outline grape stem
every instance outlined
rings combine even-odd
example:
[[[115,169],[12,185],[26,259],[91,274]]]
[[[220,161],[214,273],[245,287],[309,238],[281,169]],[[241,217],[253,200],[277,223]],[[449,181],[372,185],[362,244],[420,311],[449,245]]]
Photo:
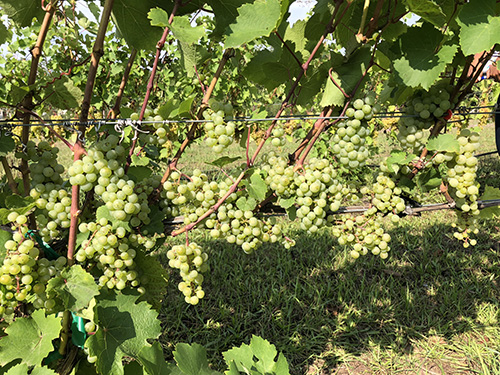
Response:
[[[132,66],[137,55],[137,49],[132,48],[126,67],[124,71],[115,102],[113,108],[109,111],[108,116],[112,119],[116,119],[120,114],[121,101],[123,97],[125,87],[128,82],[129,77]]]
[[[1,162],[7,178],[7,182],[9,187],[14,194],[19,194],[15,180],[12,173],[12,170],[6,158],[7,157],[1,157]]]
[[[290,53],[299,66],[300,67],[302,68],[302,64],[296,55],[291,49],[284,39],[281,36],[277,30],[274,31],[275,34],[279,39],[285,47]]]
[[[143,120],[149,99],[154,85],[154,81],[156,74],[161,53],[165,44],[167,38],[170,32],[170,27],[166,26],[162,35],[156,46],[156,53],[148,83],[146,92],[145,96],[139,116],[139,121]],[[135,135],[132,141],[132,145],[131,145],[125,168],[125,173],[127,172],[130,166],[131,162],[131,157],[133,154],[135,147],[137,143],[137,130],[135,130]],[[168,20],[169,26],[173,21],[174,17],[178,9],[181,5],[180,1],[176,0],[171,14],[170,15]]]

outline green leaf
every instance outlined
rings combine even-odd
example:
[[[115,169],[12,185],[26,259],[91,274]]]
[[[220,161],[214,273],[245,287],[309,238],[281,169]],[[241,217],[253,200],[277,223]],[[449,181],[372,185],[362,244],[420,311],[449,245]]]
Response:
[[[148,157],[144,156],[139,156],[134,154],[134,155],[131,156],[131,161],[132,161],[131,165],[134,166],[145,166],[149,165],[150,160]]]
[[[238,348],[234,348],[223,353],[224,358],[226,362],[234,361],[239,371],[246,373],[255,373],[254,370],[261,374],[276,374],[282,375],[289,374],[288,365],[284,356],[280,354],[277,361],[274,361],[278,353],[274,345],[271,344],[266,340],[260,337],[254,335],[251,340],[250,345],[243,344]]]
[[[142,366],[145,372],[149,375],[164,375],[171,374],[171,369],[169,369],[169,366],[165,360],[162,348],[159,342],[155,341],[151,346],[144,346],[139,352],[137,356],[137,360]],[[132,374],[136,374],[139,372],[131,373]],[[137,370],[140,370],[140,366]]]
[[[276,28],[277,24],[281,17],[281,5],[279,0],[256,0],[250,4],[245,4],[238,8],[238,16],[235,23],[232,23],[226,33],[228,35],[225,42],[225,48],[231,48],[238,47],[255,39],[260,37],[269,36],[272,31]]]
[[[496,0],[473,0],[461,6],[462,8],[457,18],[457,21],[460,27],[460,31],[459,35],[461,48],[465,55],[475,54],[492,48],[496,43],[500,43],[500,19],[496,14]]]
[[[250,2],[250,0],[209,0],[205,2],[211,7],[214,12],[215,18],[215,28],[213,32],[214,38],[221,38],[224,34],[229,25],[234,22],[238,14],[237,9],[243,4]]]
[[[97,297],[98,301],[94,309],[94,320],[98,327],[97,332],[86,340],[86,346],[92,356],[97,356],[96,366],[99,373],[110,375],[123,375],[124,371],[122,362],[124,355],[136,359],[143,348],[150,345],[147,340],[157,338],[161,332],[160,322],[157,318],[158,313],[151,309],[150,305],[145,302],[135,303],[140,296],[112,292],[103,292]]]
[[[130,46],[138,49],[153,50],[156,46],[162,35],[162,30],[151,25],[148,16],[148,12],[153,8],[161,5],[159,0],[143,0],[139,1],[133,0],[120,0],[114,2],[112,14],[112,18],[119,32]]]
[[[60,79],[56,80],[54,84],[49,86],[46,92],[46,101],[56,108],[61,109],[73,109],[78,107],[81,103],[83,99],[83,92],[79,87],[75,86],[73,82],[66,76],[62,76]]]
[[[10,136],[6,135],[2,133],[1,135],[0,133],[0,157],[6,156],[10,152],[14,151],[15,147],[15,143],[14,139]]]
[[[88,231],[84,233],[83,232],[79,232],[77,235],[76,242],[76,249],[78,249],[84,241],[88,239],[90,235],[90,232]]]
[[[28,373],[28,369],[29,369],[27,365],[23,363],[20,363],[10,368],[5,374],[6,375],[27,375]]]
[[[149,168],[145,166],[131,166],[127,172],[127,174],[133,181],[137,182],[142,181],[148,178],[152,175],[152,170]]]
[[[288,216],[289,220],[293,221],[294,220],[295,220],[297,216],[296,212],[297,210],[295,206],[296,205],[293,205],[286,209]]]
[[[442,177],[439,172],[439,171],[434,168],[432,168],[419,173],[416,177],[416,182],[417,186],[424,191],[430,191],[440,186],[442,182]]]
[[[42,21],[44,17],[45,13],[41,7],[41,3],[36,1],[28,0],[20,0],[16,1],[0,0],[0,6],[3,10],[2,14],[7,14],[12,20],[22,27],[31,26],[33,18],[37,18],[39,22]]]
[[[390,156],[386,159],[386,163],[389,170],[391,172],[397,173],[400,170],[399,166],[409,165],[408,164],[417,157],[413,154],[407,154],[406,152],[402,151],[392,151]]]
[[[224,156],[217,159],[216,160],[205,164],[213,165],[222,168],[227,165],[232,163],[238,160],[240,160],[240,157],[232,157]]]
[[[486,185],[485,190],[483,194],[480,198],[480,200],[495,200],[500,199],[500,189]],[[482,218],[491,218],[500,217],[500,206],[496,206],[494,207],[490,207],[482,209],[479,216]]]
[[[67,270],[63,270],[60,276],[52,278],[48,283],[47,292],[50,295],[54,295],[60,298],[63,302],[66,309],[72,311],[77,311],[81,310],[87,306],[93,297],[99,294],[99,289],[92,276],[79,265],[74,265]]]
[[[345,96],[338,88],[328,76],[323,95],[320,104],[321,107],[332,106],[342,106],[345,100]],[[340,80],[338,74],[332,71],[331,73],[333,78],[338,82]]]
[[[415,14],[419,16],[423,19],[429,22],[438,27],[442,27],[449,19],[449,15],[447,16],[436,2],[431,0],[405,0],[404,2],[407,6],[410,11]]]
[[[246,197],[242,196],[236,201],[236,205],[240,210],[245,211],[249,211],[253,210],[257,206],[257,202],[254,198],[250,197]]]
[[[44,366],[42,367],[37,366],[32,370],[31,375],[57,375],[57,373],[51,369],[48,368]]]
[[[8,240],[12,239],[12,234],[6,231],[2,230],[0,230],[0,263],[2,263],[5,257],[7,252],[5,248],[5,244]]]
[[[457,139],[451,134],[441,134],[436,137],[429,139],[427,145],[427,149],[433,151],[440,151],[453,152],[457,153],[460,152],[460,145]]]
[[[16,85],[12,84],[9,93],[9,98],[12,103],[20,103],[28,93],[29,92],[29,88],[28,86],[24,86],[20,87]]]
[[[128,231],[130,231],[130,227],[129,222],[125,221],[122,221],[118,220],[114,217],[106,206],[100,206],[96,211],[96,219],[97,221],[103,218],[107,219],[109,223],[112,223],[113,230],[119,227],[123,227],[124,228]]]
[[[0,23],[0,44],[2,44],[11,39],[12,34],[1,21]]]
[[[267,189],[267,185],[260,174],[260,171],[255,170],[247,181],[246,179],[245,184],[247,187],[248,193],[250,197],[254,198],[258,201],[263,201],[266,197]]]
[[[349,96],[355,88],[362,89],[363,82],[366,81],[365,75],[368,68],[372,53],[370,48],[362,47],[349,57],[349,60],[345,61],[345,57],[338,55],[332,58],[333,64],[332,76],[344,91]],[[322,100],[321,105],[330,105],[339,106],[344,103],[345,97],[341,91],[334,85],[327,74],[327,85],[325,89],[325,93]]]
[[[145,225],[141,228],[142,233],[149,235],[156,234],[160,234],[164,232],[164,228],[163,221],[164,215],[157,204],[149,209],[151,209],[149,216],[151,220],[149,224]]]
[[[278,201],[279,206],[283,207],[283,208],[287,209],[293,206],[295,203],[296,198],[293,196],[287,199],[281,198]]]
[[[52,341],[58,337],[61,329],[61,319],[53,315],[45,316],[45,310],[35,310],[32,314],[30,318],[18,318],[5,329],[6,336],[0,340],[0,365],[4,366],[8,363],[18,358],[22,359],[23,363],[29,366],[33,366],[41,364],[42,360],[54,349]]]
[[[430,23],[424,23],[422,27],[412,27],[398,39],[399,44],[395,45],[394,51],[399,48],[398,53],[401,57],[394,60],[394,67],[400,77],[407,86],[416,87],[420,86],[427,90],[440,76],[445,69],[447,64],[451,62],[459,46],[453,44],[449,45],[445,44],[441,45],[444,37],[439,30],[435,29]]]
[[[175,37],[181,42],[189,44],[196,44],[205,33],[203,26],[192,26],[190,20],[190,16],[175,16],[171,25],[167,22],[169,17],[166,11],[157,7],[149,12],[148,16],[151,20],[151,24],[154,26],[159,26],[164,27],[169,26]]]
[[[6,197],[5,203],[7,208],[11,209],[15,209],[29,207],[31,208],[34,207],[34,201],[32,197],[22,197],[19,195],[14,194]]]
[[[202,346],[196,343],[191,345],[182,343],[176,345],[173,355],[178,367],[183,373],[191,375],[201,375],[218,374],[209,368],[207,357],[206,349]]]

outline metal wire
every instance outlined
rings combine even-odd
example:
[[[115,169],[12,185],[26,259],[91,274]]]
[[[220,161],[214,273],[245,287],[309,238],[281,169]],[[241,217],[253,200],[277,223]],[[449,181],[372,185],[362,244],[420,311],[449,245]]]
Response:
[[[33,122],[28,124],[24,124],[19,120],[0,120],[0,128],[20,127],[29,126],[27,127],[40,126],[61,126],[72,129],[72,126],[82,126],[99,128],[104,125],[130,125],[131,119],[93,119],[83,123],[78,120],[68,119],[51,119],[49,120],[42,120],[38,122]],[[318,115],[291,115],[289,116],[282,116],[278,118],[272,117],[261,118],[241,117],[226,119],[226,121],[247,122],[259,122],[304,120],[316,120],[320,119],[329,120],[347,119],[347,116],[332,116],[326,117]],[[188,123],[202,123],[213,122],[213,120],[207,119],[196,120],[194,119],[178,119],[174,120],[162,120],[158,121],[154,120],[133,121],[133,124],[144,125],[161,123],[165,124]],[[468,107],[468,111],[464,111],[461,107],[453,115],[465,116],[470,115],[476,116],[481,115],[491,115],[500,114],[500,111],[478,112],[474,112],[474,110],[489,108],[496,108],[496,105],[491,105],[487,106],[482,106]],[[402,111],[394,111],[390,112],[381,112],[373,116],[373,118],[398,118],[409,117],[418,118],[420,115],[409,115]]]

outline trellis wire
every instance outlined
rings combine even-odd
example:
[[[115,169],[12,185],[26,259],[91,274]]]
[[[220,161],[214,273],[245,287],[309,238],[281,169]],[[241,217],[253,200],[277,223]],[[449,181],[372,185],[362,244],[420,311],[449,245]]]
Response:
[[[456,207],[454,203],[439,203],[415,206],[407,205],[405,209],[402,213],[406,216],[415,216],[425,212],[442,210],[455,209]],[[349,206],[347,207],[340,207],[336,212],[327,212],[327,215],[364,213],[366,211],[371,207],[367,206]],[[490,200],[477,200],[478,209],[482,209],[500,206],[500,199],[494,199]],[[164,220],[164,223],[169,226],[183,224],[184,220],[184,216],[179,216],[171,219]],[[263,212],[264,215],[269,216],[287,216],[286,212],[274,211],[276,212]],[[281,207],[274,207],[278,209]]]
[[[155,124],[160,123],[165,124],[188,123],[203,123],[214,122],[210,119],[200,119],[150,120],[112,119],[95,119],[84,122],[72,119],[51,119],[49,120],[42,120],[39,122],[32,122],[28,124],[24,124],[19,120],[0,120],[0,128],[23,127],[25,126],[32,127],[56,126],[71,127],[76,125],[90,127],[94,126],[99,127],[105,125],[142,125]],[[327,117],[316,115],[292,115],[288,116],[282,116],[278,118],[272,117],[261,118],[241,117],[226,119],[226,121],[247,122],[293,121],[308,120],[332,120],[347,119],[350,117],[344,116],[331,116]],[[453,115],[467,116],[488,115],[500,114],[500,111],[480,112],[474,112],[474,110],[488,108],[496,108],[496,105],[482,106],[468,107],[469,111],[465,111],[460,107]],[[390,112],[381,112],[373,116],[373,118],[394,118],[411,117],[418,118],[420,115],[409,115],[402,111],[394,111]]]

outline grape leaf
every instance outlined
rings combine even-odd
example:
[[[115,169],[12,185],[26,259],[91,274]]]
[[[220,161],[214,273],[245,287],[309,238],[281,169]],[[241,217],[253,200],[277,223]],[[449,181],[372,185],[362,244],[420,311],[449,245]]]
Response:
[[[50,295],[55,295],[62,300],[66,309],[72,311],[77,311],[81,310],[87,306],[93,297],[99,294],[98,287],[94,280],[93,276],[88,273],[79,265],[75,265],[66,270],[62,271],[60,276],[50,279],[47,286],[47,293]]]
[[[56,375],[58,374],[51,369],[50,369],[44,366],[43,367],[37,366],[32,370],[33,371],[29,374],[34,375]]]
[[[132,161],[131,165],[134,166],[146,166],[149,164],[150,160],[148,157],[143,156],[139,156],[134,154],[134,155],[131,156],[131,161]]]
[[[164,375],[168,374],[173,375],[170,367],[173,366],[168,364],[165,360],[163,352],[160,343],[157,341],[150,346],[145,346],[138,352],[137,359],[141,364],[145,372],[149,375]],[[139,368],[136,370],[140,370],[140,366]],[[133,373],[137,375],[137,372]]]
[[[102,218],[104,218],[108,220],[108,222],[112,224],[113,229],[115,229],[119,227],[123,227],[124,228],[128,231],[130,231],[130,227],[129,222],[125,221],[118,220],[114,217],[106,206],[100,206],[96,211],[96,219],[99,220]]]
[[[254,198],[250,197],[246,197],[242,196],[236,201],[236,205],[240,210],[245,211],[249,211],[253,210],[257,206],[257,202]]]
[[[243,4],[248,3],[252,0],[209,0],[205,2],[210,5],[214,12],[215,18],[215,28],[213,32],[213,38],[221,38],[224,34],[229,25],[234,22],[234,21],[238,15],[237,9]]]
[[[20,197],[22,196],[15,194],[13,194],[6,197],[5,202],[6,208],[13,209],[23,208],[30,207],[30,208],[34,207],[34,199],[31,197]]]
[[[258,201],[263,201],[266,197],[267,189],[267,185],[258,171],[254,171],[250,177],[249,182],[248,180],[244,181],[248,191],[249,196],[254,198]]]
[[[163,216],[160,209],[156,204],[155,206],[151,207],[151,211],[149,214],[149,216],[151,220],[149,224],[143,226],[142,229],[142,233],[145,234],[149,235],[156,234],[160,234],[164,232],[164,227],[163,222],[162,220]]]
[[[0,134],[0,157],[6,156],[8,153],[12,152],[15,148],[15,142],[13,138],[12,137],[5,134]]]
[[[147,339],[156,339],[161,333],[160,321],[157,319],[158,313],[151,309],[150,305],[145,302],[136,303],[139,296],[111,291],[102,293],[97,298],[97,303],[94,309],[94,320],[98,327],[96,333],[88,338],[85,344],[92,356],[97,356],[96,368],[99,373],[110,375],[123,375],[124,371],[122,361],[123,357],[127,356],[136,359],[144,346],[149,346]]]
[[[429,139],[427,145],[427,149],[433,151],[440,151],[453,152],[458,153],[460,150],[460,145],[457,139],[451,134],[441,134],[436,137]]]
[[[162,30],[151,25],[147,15],[150,9],[160,5],[158,0],[143,0],[139,1],[131,0],[119,0],[114,2],[112,16],[112,18],[119,32],[130,46],[139,49],[153,50],[156,46],[156,44],[162,35]]]
[[[278,204],[282,207],[286,209],[290,208],[291,207],[295,204],[295,200],[296,200],[294,196],[291,196],[293,197],[287,199],[281,198],[278,200]]]
[[[0,340],[0,365],[4,366],[13,360],[20,358],[22,362],[30,366],[34,366],[40,364],[45,357],[54,349],[52,341],[58,337],[61,329],[61,319],[53,315],[45,316],[45,311],[40,309],[33,312],[30,318],[18,318],[5,329],[6,336]]]
[[[62,76],[60,79],[56,80],[54,84],[49,86],[46,91],[46,101],[52,105],[56,108],[61,109],[71,109],[75,108],[79,106],[83,99],[83,92],[79,87],[75,86],[73,82],[66,76]]]
[[[416,155],[412,154],[406,154],[406,152],[402,151],[393,151],[390,156],[386,159],[386,163],[389,170],[391,172],[397,173],[400,169],[399,166],[406,165],[416,158]]]
[[[328,76],[326,84],[320,104],[321,107],[332,106],[341,106],[345,100],[345,96],[338,88]],[[339,80],[338,74],[334,72],[331,72],[332,76],[336,81]]]
[[[27,375],[28,373],[28,369],[29,369],[27,365],[23,363],[20,363],[12,367],[6,372],[5,371],[5,375]]]
[[[232,157],[224,156],[217,159],[216,160],[205,164],[213,165],[221,168],[236,161],[240,159],[240,157]]]
[[[495,6],[497,5],[495,0],[474,0],[463,5],[457,19],[460,29],[459,37],[462,50],[466,56],[491,49],[496,43],[500,43],[500,18],[496,16]]]
[[[427,90],[438,79],[440,75],[445,69],[447,64],[451,62],[459,46],[452,44],[445,44],[441,46],[443,39],[443,35],[429,23],[424,23],[422,27],[412,27],[398,39],[399,43],[394,45],[394,52],[399,48],[397,52],[400,57],[394,60],[394,67],[400,77],[407,86],[416,87],[420,86]]]
[[[224,358],[227,362],[234,361],[239,371],[246,373],[254,373],[255,369],[258,373],[265,374],[269,374],[284,375],[289,373],[288,363],[282,353],[279,354],[277,361],[275,359],[278,353],[274,345],[271,344],[266,340],[260,337],[253,335],[250,344],[251,345],[243,344],[238,348],[234,348],[223,353]]]
[[[404,2],[407,6],[410,11],[415,14],[419,16],[423,19],[433,24],[438,27],[442,27],[448,20],[449,16],[446,16],[441,8],[435,1],[429,0],[405,0]]]
[[[180,343],[176,345],[173,355],[178,367],[183,373],[193,375],[202,375],[219,374],[219,373],[209,368],[207,357],[206,349],[202,346],[196,343],[190,344]]]
[[[181,42],[189,44],[196,44],[205,33],[205,32],[202,26],[192,26],[190,20],[190,16],[175,16],[171,25],[168,22],[169,15],[163,9],[155,8],[148,13],[148,18],[150,18],[152,26],[159,26],[164,27],[169,26],[175,37]]]
[[[436,169],[432,168],[418,174],[416,178],[416,183],[419,188],[424,191],[430,191],[440,186],[442,182],[442,177]]]
[[[483,194],[480,198],[482,200],[493,200],[500,199],[500,189],[486,185],[485,190]],[[489,218],[500,217],[500,206],[496,206],[494,207],[490,207],[482,209],[479,216],[483,218]]]
[[[28,0],[15,0],[17,1],[0,0],[0,6],[3,10],[2,14],[7,14],[12,20],[22,27],[31,26],[33,18],[37,18],[39,22],[42,21],[44,17],[45,13],[41,7],[41,3],[36,1]]]
[[[366,79],[364,78],[369,65],[372,53],[369,48],[365,47],[358,49],[355,53],[351,55],[347,62],[343,56],[338,55],[331,59],[333,68],[332,75],[335,80],[342,88],[347,95],[350,95],[355,88],[361,89],[363,83]],[[327,86],[321,104],[322,106],[331,105],[343,105],[346,96],[334,85],[332,81],[328,77]],[[330,100],[326,99],[327,92]]]
[[[7,252],[5,248],[5,242],[6,242],[11,239],[12,239],[12,234],[6,231],[2,230],[0,230],[0,263],[2,264]]]
[[[3,23],[0,23],[0,44],[2,44],[9,40],[11,38],[12,34],[6,27]]]
[[[135,256],[134,261],[139,269],[142,270],[147,278],[147,282],[143,284],[146,291],[142,298],[146,300],[154,309],[159,310],[167,289],[168,281],[168,273],[155,256],[151,255],[147,255],[142,251],[137,251],[137,255]]]
[[[127,172],[127,174],[133,181],[137,182],[142,181],[150,177],[153,171],[149,168],[144,166],[131,166]]]
[[[238,8],[238,15],[235,23],[231,24],[226,32],[227,36],[225,43],[225,48],[232,48],[240,46],[257,38],[265,36],[269,36],[272,31],[276,28],[278,22],[281,18],[281,5],[279,0],[256,0],[252,3],[243,5]]]

